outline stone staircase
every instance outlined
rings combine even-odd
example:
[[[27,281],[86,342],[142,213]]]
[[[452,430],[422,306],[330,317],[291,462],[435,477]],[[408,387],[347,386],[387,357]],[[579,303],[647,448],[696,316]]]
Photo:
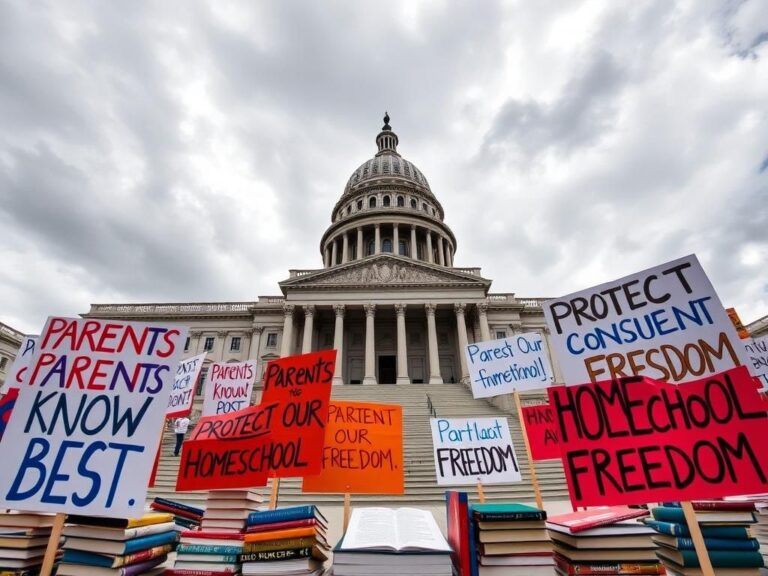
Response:
[[[436,482],[429,418],[428,395],[439,417],[501,416],[505,413],[483,400],[475,400],[468,388],[459,384],[419,385],[337,386],[333,388],[332,398],[337,400],[360,401],[403,405],[404,423],[405,495],[399,496],[353,495],[353,502],[359,504],[393,506],[423,505],[438,506],[444,505],[444,493],[447,487],[438,486]],[[204,507],[205,492],[192,492],[176,493],[174,489],[179,460],[172,455],[174,436],[171,432],[165,432],[155,488],[149,490],[148,499],[160,496]],[[517,417],[506,414],[524,481],[515,484],[483,486],[487,500],[514,501],[534,501],[534,496],[521,431]],[[561,461],[536,462],[536,470],[544,501],[569,499]],[[343,496],[339,494],[302,494],[301,479],[281,479],[278,505],[313,503],[325,505],[341,505]],[[474,486],[467,486],[459,489],[475,492]],[[256,392],[254,401],[258,401],[261,392]],[[202,406],[196,405],[194,410],[199,410]],[[269,486],[263,492],[269,493]]]

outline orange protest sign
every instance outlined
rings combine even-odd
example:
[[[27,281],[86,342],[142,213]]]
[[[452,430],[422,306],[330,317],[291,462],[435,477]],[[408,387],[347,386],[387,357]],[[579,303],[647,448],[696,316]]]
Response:
[[[329,409],[323,456],[323,471],[318,475],[304,477],[303,492],[367,494],[404,494],[402,407],[398,405],[331,401]]]
[[[735,308],[727,308],[726,312],[738,334],[740,339],[748,339],[751,337],[750,333],[743,324]]]

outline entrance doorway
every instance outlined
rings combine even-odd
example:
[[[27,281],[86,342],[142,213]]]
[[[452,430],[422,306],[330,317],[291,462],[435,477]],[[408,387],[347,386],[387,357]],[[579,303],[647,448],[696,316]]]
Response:
[[[378,384],[396,384],[396,356],[392,355],[380,355],[378,358]]]

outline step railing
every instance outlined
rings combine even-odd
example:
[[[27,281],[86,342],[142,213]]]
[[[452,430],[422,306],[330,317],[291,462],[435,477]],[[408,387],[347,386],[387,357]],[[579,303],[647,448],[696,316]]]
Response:
[[[426,395],[427,403],[428,410],[431,417],[436,418],[437,416],[437,412],[436,410],[429,394],[424,394]]]

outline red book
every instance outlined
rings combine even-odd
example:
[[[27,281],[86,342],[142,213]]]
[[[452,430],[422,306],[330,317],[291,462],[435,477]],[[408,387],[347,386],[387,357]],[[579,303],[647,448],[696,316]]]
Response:
[[[167,568],[163,574],[166,576],[231,576],[237,572],[232,571],[216,571],[192,569],[181,569]]]
[[[637,509],[624,506],[615,506],[611,507],[593,508],[587,510],[564,514],[548,518],[548,523],[556,524],[565,527],[572,533],[576,533],[596,527],[610,525],[625,520],[644,517],[649,515],[649,511],[645,509]]]
[[[201,531],[181,531],[181,537],[211,539],[238,540],[243,540],[243,534],[235,532],[223,532]]]
[[[202,519],[202,515],[197,515],[188,511],[183,510],[155,502],[150,503],[150,508],[154,510],[171,513],[172,514],[193,520],[198,521]]]
[[[452,557],[456,576],[470,576],[471,570],[470,532],[467,494],[464,492],[446,491],[447,521],[447,540],[453,551]]]
[[[573,563],[566,558],[556,553],[554,556],[555,563],[562,572],[570,576],[602,574],[630,574],[634,576],[645,575],[660,575],[665,573],[662,565],[658,562],[583,562]]]
[[[295,520],[248,526],[245,533],[254,533],[302,527],[309,526],[313,526],[318,522],[313,518]]]
[[[693,501],[692,504],[694,510],[699,511],[742,511],[751,512],[755,510],[754,502],[750,501]]]

